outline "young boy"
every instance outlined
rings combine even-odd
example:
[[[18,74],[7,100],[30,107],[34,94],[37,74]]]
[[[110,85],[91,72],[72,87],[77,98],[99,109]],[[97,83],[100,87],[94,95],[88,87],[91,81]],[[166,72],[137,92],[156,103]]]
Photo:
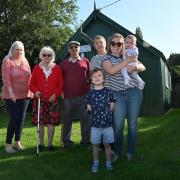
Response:
[[[124,57],[125,59],[129,57],[127,56],[138,57],[139,51],[138,53],[138,48],[136,46],[136,42],[137,40],[135,36],[133,35],[128,35],[125,39],[125,57]],[[136,71],[135,71],[132,73],[132,77],[136,79],[137,79],[138,84],[140,89],[143,89],[145,84],[143,80],[138,76],[138,72]],[[129,75],[128,74],[127,67],[126,67],[121,70],[121,71],[124,78],[124,81],[127,86],[130,83],[131,79]],[[136,66],[137,63],[133,62],[131,63],[129,63],[128,66]]]
[[[113,122],[113,120],[112,113],[115,100],[112,92],[103,85],[105,78],[105,76],[101,68],[96,68],[91,71],[91,83],[93,84],[93,88],[88,92],[86,100],[87,100],[87,110],[90,114],[91,126],[91,139],[93,146],[93,157],[94,161],[92,167],[92,172],[94,173],[98,172],[99,168],[99,146],[103,140],[103,143],[105,148],[106,162],[106,166],[107,170],[112,170],[113,168],[111,162],[111,145],[114,141]]]
[[[90,63],[90,69],[92,70],[96,68],[101,68],[104,74],[105,74],[104,87],[108,88],[109,87],[109,83],[108,76],[105,72],[102,67],[102,63],[107,53],[106,48],[106,40],[104,36],[100,35],[96,35],[94,38],[94,47],[97,53],[94,57],[93,56]],[[112,149],[111,153],[111,157],[113,162],[117,160],[117,156]],[[100,151],[104,150],[104,146],[102,143],[99,148],[100,148]],[[92,84],[91,88],[93,86]]]
[[[102,62],[104,59],[105,54],[106,56],[106,41],[104,37],[100,35],[96,35],[98,36],[95,36],[94,41],[94,45],[95,49],[97,52],[97,53],[91,60],[91,66],[90,68],[91,70],[95,68],[102,68]]]

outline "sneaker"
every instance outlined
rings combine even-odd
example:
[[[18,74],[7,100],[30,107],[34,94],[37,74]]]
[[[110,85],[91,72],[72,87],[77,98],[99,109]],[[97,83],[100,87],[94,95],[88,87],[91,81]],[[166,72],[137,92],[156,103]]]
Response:
[[[107,166],[106,164],[106,169],[109,171],[113,170],[113,166],[110,164]]]
[[[94,165],[93,163],[92,168],[92,173],[97,173],[99,170],[99,166],[98,165]]]
[[[112,151],[111,154],[111,160],[112,162],[116,162],[118,159],[118,157],[116,153]]]
[[[21,144],[19,145],[14,145],[14,147],[13,148],[18,151],[24,150],[25,149]]]
[[[6,153],[11,154],[17,152],[12,148],[11,144],[6,144],[5,147],[5,149],[4,149]]]

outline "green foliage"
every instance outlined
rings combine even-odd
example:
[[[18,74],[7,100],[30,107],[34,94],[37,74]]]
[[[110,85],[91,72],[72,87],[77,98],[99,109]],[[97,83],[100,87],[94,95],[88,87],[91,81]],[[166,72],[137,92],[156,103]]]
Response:
[[[175,83],[180,82],[180,54],[176,53],[173,53],[169,56],[168,61],[171,66],[171,72],[173,83],[173,84],[177,84]]]
[[[2,110],[5,111],[5,103],[1,96],[0,97],[0,113]]]
[[[169,55],[168,61],[171,65],[172,66],[180,65],[180,54],[176,53],[172,53],[171,55],[170,53],[170,57]]]
[[[175,67],[174,65],[174,71],[177,76],[180,76],[180,65],[176,65]]]
[[[137,38],[142,39],[143,39],[143,34],[140,28],[141,27],[137,27],[135,31],[135,34]]]
[[[63,44],[68,40],[69,36],[73,33],[72,26],[76,18],[76,13],[78,9],[76,5],[76,0],[30,0],[0,0],[0,32],[1,36],[0,47],[1,50],[0,55],[0,60],[7,54],[9,49],[11,45],[15,40],[19,40],[24,43],[26,52],[26,56],[31,63],[32,67],[36,61],[37,63],[40,49],[44,46],[48,45],[52,47],[55,51],[55,52],[61,49]]]
[[[134,161],[130,162],[127,161],[124,155],[126,148],[126,136],[123,151],[123,156],[114,165],[114,170],[111,172],[106,170],[105,165],[105,157],[104,152],[100,152],[100,171],[96,174],[91,173],[92,153],[92,149],[85,149],[80,146],[80,126],[79,122],[73,122],[72,139],[75,143],[71,148],[65,149],[59,146],[61,128],[56,126],[56,133],[55,131],[54,144],[57,149],[53,152],[49,152],[46,150],[41,153],[39,157],[35,156],[36,136],[36,128],[31,125],[31,114],[27,114],[23,131],[22,139],[22,143],[26,148],[26,149],[11,155],[4,152],[4,145],[6,133],[7,121],[8,118],[6,113],[1,113],[0,124],[0,180],[10,180],[14,179],[23,180],[54,180],[58,179],[71,180],[75,179],[82,180],[101,180],[99,179],[107,180],[111,179],[116,180],[120,179],[125,180],[180,180],[180,173],[179,169],[180,165],[180,143],[179,139],[180,135],[179,126],[180,109],[175,109],[163,116],[155,117],[141,117],[138,121],[138,128],[139,128],[136,154]],[[47,131],[46,133],[46,143],[47,145]],[[127,125],[126,127],[125,136],[127,133]]]

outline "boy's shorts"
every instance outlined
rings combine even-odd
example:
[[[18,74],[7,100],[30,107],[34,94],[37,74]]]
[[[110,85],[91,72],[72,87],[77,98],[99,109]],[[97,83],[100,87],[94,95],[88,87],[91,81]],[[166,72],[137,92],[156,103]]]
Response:
[[[102,128],[91,127],[91,140],[92,144],[101,144],[103,141],[103,144],[110,144],[114,142],[114,134],[113,129],[112,127]]]

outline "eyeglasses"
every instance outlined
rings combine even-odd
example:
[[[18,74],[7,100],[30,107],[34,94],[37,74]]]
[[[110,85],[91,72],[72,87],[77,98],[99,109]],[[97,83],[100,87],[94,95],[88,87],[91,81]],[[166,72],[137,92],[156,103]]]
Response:
[[[119,48],[120,47],[124,44],[121,42],[113,42],[112,40],[111,44],[112,46],[116,46],[116,44]]]
[[[73,49],[73,48],[77,49],[79,47],[77,46],[69,46],[69,49]]]
[[[49,54],[42,54],[43,57],[51,57],[53,55]]]

